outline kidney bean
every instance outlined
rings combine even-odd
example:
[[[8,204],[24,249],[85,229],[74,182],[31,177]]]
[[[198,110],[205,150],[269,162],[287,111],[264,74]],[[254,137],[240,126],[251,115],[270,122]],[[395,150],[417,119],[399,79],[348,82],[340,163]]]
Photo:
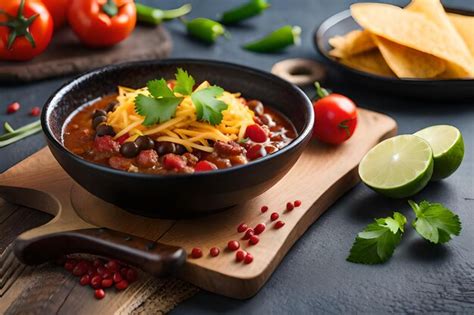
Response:
[[[218,141],[214,144],[214,148],[217,154],[221,156],[233,156],[238,155],[242,153],[242,147],[237,143],[233,141],[228,142]]]
[[[266,142],[268,138],[266,131],[259,125],[258,124],[254,124],[254,125],[247,126],[245,136],[251,139],[252,141],[260,143]]]
[[[249,160],[254,160],[262,157],[267,155],[267,153],[266,151],[261,144],[254,144],[248,149],[246,155]]]

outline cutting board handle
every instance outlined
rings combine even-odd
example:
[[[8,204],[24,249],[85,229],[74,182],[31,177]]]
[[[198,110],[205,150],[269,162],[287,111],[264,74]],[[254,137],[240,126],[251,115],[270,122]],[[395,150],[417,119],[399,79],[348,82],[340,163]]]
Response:
[[[18,237],[15,241],[14,246],[15,255],[24,263],[31,265],[39,264],[56,259],[66,254],[77,253],[83,253],[94,254],[118,259],[126,263],[137,266],[147,272],[156,276],[164,276],[173,272],[185,262],[186,258],[186,253],[184,249],[178,247],[161,244],[153,241],[104,228],[88,228],[41,235],[31,238]]]

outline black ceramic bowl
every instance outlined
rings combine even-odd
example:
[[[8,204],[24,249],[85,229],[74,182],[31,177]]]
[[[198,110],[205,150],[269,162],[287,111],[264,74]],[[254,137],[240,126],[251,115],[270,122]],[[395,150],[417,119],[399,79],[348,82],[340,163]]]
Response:
[[[48,144],[54,156],[69,175],[79,184],[97,197],[123,208],[143,215],[173,218],[187,217],[201,213],[211,212],[232,206],[255,197],[269,189],[285,175],[295,163],[310,139],[314,116],[310,100],[299,88],[271,74],[239,65],[214,61],[184,59],[180,60],[148,61],[109,66],[84,74],[63,86],[48,101],[42,113],[42,123]],[[116,91],[118,85],[136,88],[143,87],[148,80],[162,77],[173,78],[177,67],[185,69],[199,82],[205,80],[218,85],[229,91],[241,92],[244,97],[257,99],[279,111],[292,121],[298,133],[298,137],[289,145],[280,151],[245,165],[206,173],[166,175],[153,175],[120,171],[82,159],[65,149],[62,143],[62,129],[65,122],[72,112],[84,104],[105,95]]]
[[[342,35],[347,33],[352,30],[361,29],[351,15],[350,10],[345,10],[334,15],[325,20],[316,30],[313,37],[315,47],[322,57],[337,71],[347,78],[356,83],[361,84],[370,89],[376,89],[394,94],[423,99],[451,101],[456,100],[470,100],[474,99],[474,79],[457,79],[435,80],[411,79],[401,79],[381,76],[358,70],[345,65],[339,62],[329,55],[329,51],[332,49],[329,43],[329,39],[336,35]],[[474,15],[472,11],[468,11],[446,8],[447,12],[449,12],[466,15]]]

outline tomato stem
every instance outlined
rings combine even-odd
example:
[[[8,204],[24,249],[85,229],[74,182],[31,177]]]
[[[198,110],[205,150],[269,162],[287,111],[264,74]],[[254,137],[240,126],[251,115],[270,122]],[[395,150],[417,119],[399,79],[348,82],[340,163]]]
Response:
[[[102,7],[102,11],[110,17],[113,17],[117,15],[118,13],[118,8],[114,0],[107,0],[107,1]]]
[[[10,28],[10,33],[8,37],[7,49],[10,51],[17,37],[24,36],[34,49],[36,45],[35,41],[29,30],[29,28],[34,21],[38,16],[38,14],[32,16],[28,18],[24,17],[23,13],[24,11],[25,0],[21,0],[17,13],[17,16],[15,17],[9,14],[2,10],[0,10],[0,14],[6,15],[8,19],[6,22],[1,22],[0,26],[4,26]]]
[[[346,133],[347,137],[350,137],[351,134],[350,133],[349,126],[347,124],[348,122],[352,120],[353,119],[348,119],[341,121],[338,125],[338,127],[344,129],[344,130]]]
[[[317,99],[323,98],[331,94],[330,93],[327,89],[322,88],[319,82],[317,80],[314,84],[316,89],[317,97]]]

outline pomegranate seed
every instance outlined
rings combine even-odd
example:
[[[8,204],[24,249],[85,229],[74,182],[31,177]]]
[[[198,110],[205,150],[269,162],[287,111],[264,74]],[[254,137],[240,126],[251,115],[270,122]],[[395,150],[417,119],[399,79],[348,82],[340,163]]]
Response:
[[[246,255],[246,252],[241,250],[240,250],[236,252],[236,257],[235,259],[238,263],[239,262],[243,261]]]
[[[41,111],[41,109],[40,108],[36,106],[37,107],[33,107],[30,112],[31,117],[32,116],[35,116],[36,117],[40,115]]]
[[[257,124],[253,124],[255,125],[251,125],[246,128],[245,137],[249,137],[252,141],[262,143],[268,140],[267,134],[263,128]]]
[[[264,223],[259,223],[254,229],[254,234],[258,235],[262,233],[265,229],[266,227]]]
[[[272,212],[270,219],[271,217],[271,221],[274,221],[278,219],[279,218],[279,214],[275,212],[273,214]]]
[[[75,276],[82,276],[87,273],[87,266],[83,265],[85,264],[78,263],[74,268],[72,271],[72,274]]]
[[[7,114],[11,114],[17,112],[20,108],[20,104],[18,102],[14,102],[12,103],[7,106],[7,110],[6,112]]]
[[[241,233],[246,231],[248,227],[248,225],[244,223],[243,223],[239,225],[237,229],[238,232]]]
[[[103,265],[103,262],[99,259],[94,259],[93,264],[94,267],[96,268]]]
[[[103,273],[102,277],[105,279],[109,279],[112,278],[114,273],[108,270],[107,271]]]
[[[227,247],[229,250],[234,251],[240,248],[240,243],[238,241],[232,240],[228,242]]]
[[[72,271],[77,263],[74,259],[69,259],[65,262],[64,267],[65,269],[69,271]]]
[[[102,283],[102,277],[99,275],[95,275],[97,276],[92,277],[90,283],[91,286],[95,289],[99,289],[101,287]]]
[[[267,211],[268,211],[268,206],[262,206],[261,208],[261,212],[264,213]]]
[[[129,268],[127,272],[126,279],[129,283],[131,283],[137,280],[138,276],[138,275],[135,269]]]
[[[115,272],[112,278],[114,283],[118,283],[122,281],[123,279],[122,275],[118,272]]]
[[[105,296],[105,291],[102,289],[96,289],[94,295],[96,299],[100,299],[99,300],[104,298]]]
[[[274,226],[276,229],[279,229],[285,225],[285,222],[281,221],[277,221]]]
[[[101,265],[102,266],[97,267],[97,270],[96,268],[97,273],[101,276],[103,276],[107,271],[106,267]]]
[[[191,254],[192,258],[196,258],[195,259],[202,257],[202,250],[199,248],[195,247],[194,249],[193,247]]]
[[[294,208],[293,204],[290,202],[288,202],[286,206],[286,210],[288,211],[292,211]]]
[[[258,243],[259,241],[259,237],[257,235],[253,235],[249,240],[249,244],[252,245],[254,245]]]
[[[96,270],[93,266],[89,266],[87,272],[88,275],[90,276],[95,275],[97,274]]]
[[[118,290],[124,290],[129,286],[129,282],[127,280],[124,280],[120,281],[121,282],[115,284],[115,288]]]
[[[294,202],[294,207],[298,207],[301,206],[302,203],[301,200],[297,200],[295,201]]]
[[[249,253],[248,252],[244,259],[244,263],[247,264],[248,264],[252,263],[254,258],[252,257],[254,256]]]
[[[210,249],[210,255],[213,257],[215,257],[219,255],[220,253],[220,252],[219,248],[215,247],[214,247]]]
[[[108,288],[112,286],[114,282],[112,279],[103,279],[101,283],[103,289],[104,288]]]
[[[246,231],[246,232],[244,236],[242,238],[243,240],[247,240],[251,238],[250,237],[254,235],[254,230],[250,228]]]
[[[127,267],[123,267],[124,268],[121,268],[120,273],[124,279],[125,278],[126,278],[128,270],[128,269]]]
[[[91,280],[91,277],[87,274],[85,275],[83,275],[80,279],[80,283],[82,286],[89,285]]]
[[[106,264],[106,268],[113,272],[114,272],[118,271],[120,267],[119,263],[115,260],[111,260]]]

